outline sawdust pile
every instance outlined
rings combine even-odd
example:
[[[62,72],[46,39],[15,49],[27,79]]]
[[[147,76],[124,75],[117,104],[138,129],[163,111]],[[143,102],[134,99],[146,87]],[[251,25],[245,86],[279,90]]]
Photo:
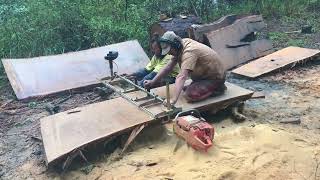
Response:
[[[98,165],[87,175],[75,170],[63,177],[69,179],[175,179],[242,179],[246,180],[263,179],[315,179],[320,178],[320,146],[319,142],[311,142],[311,139],[303,138],[297,134],[290,133],[270,125],[254,125],[246,124],[241,127],[235,126],[224,128],[219,127],[214,140],[215,144],[207,154],[198,152],[187,146],[184,142],[180,141],[174,136],[168,136],[166,132],[162,132],[161,136],[152,134],[147,139],[145,133],[143,139],[139,139],[134,148],[134,150],[119,160],[111,162],[102,162]],[[177,144],[182,144],[175,152],[174,150]],[[155,133],[152,129],[149,133]],[[154,138],[158,138],[157,142]]]

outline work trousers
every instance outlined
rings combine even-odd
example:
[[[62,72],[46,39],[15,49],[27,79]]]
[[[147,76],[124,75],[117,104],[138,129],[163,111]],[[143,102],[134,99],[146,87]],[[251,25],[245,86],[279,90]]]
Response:
[[[148,71],[144,68],[145,69],[141,69],[137,71],[134,75],[138,81],[138,85],[142,87],[144,87],[143,81],[144,82],[146,80],[152,80],[157,74],[157,72],[152,71]],[[167,77],[166,80],[162,80],[161,82],[157,83],[158,84],[154,87],[151,88],[153,88],[161,86],[165,84],[165,81],[167,81],[171,84],[175,82],[175,78],[173,77]]]
[[[217,96],[223,94],[226,89],[226,87],[224,84],[225,81],[223,80],[200,80],[198,81],[193,81],[190,85],[186,86],[183,88],[184,92],[183,94],[187,101],[190,102],[195,102],[200,101],[212,96]]]

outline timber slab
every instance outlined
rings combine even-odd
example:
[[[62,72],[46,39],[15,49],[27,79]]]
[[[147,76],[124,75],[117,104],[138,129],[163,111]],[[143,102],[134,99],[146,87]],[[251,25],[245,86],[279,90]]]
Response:
[[[119,51],[119,56],[115,61],[117,64],[114,69],[118,74],[127,73],[132,73],[145,66],[150,60],[136,39],[134,40],[86,50],[76,52],[72,52],[58,55],[37,57],[33,58],[17,59],[2,59],[2,62],[12,87],[18,99],[47,95],[72,89],[83,87],[100,83],[99,79],[110,75],[109,66],[104,58],[109,51]]]
[[[64,158],[76,150],[102,139],[110,138],[123,132],[132,130],[137,127],[160,120],[161,119],[155,119],[126,100],[120,97],[114,99],[92,104],[89,105],[53,115],[41,119],[41,131],[46,158],[46,161],[49,166],[60,159]],[[187,103],[185,99],[181,96],[177,102],[176,107],[182,107],[182,110],[197,109],[201,111],[210,110],[220,110],[238,101],[244,101],[251,98],[253,92],[232,84],[230,83],[226,83],[227,89],[223,95],[215,97],[211,97],[203,101],[192,103]],[[166,87],[161,87],[151,90],[161,97],[165,97]],[[159,104],[151,108],[154,113],[159,113],[164,112],[166,108]],[[132,91],[129,95],[133,97],[139,96],[140,95]],[[174,91],[174,85],[170,85],[171,95]]]
[[[313,58],[318,58],[320,54],[320,50],[315,49],[311,49],[296,47],[287,47],[271,54],[253,61],[240,67],[233,70],[232,73],[250,78],[256,78],[263,75],[283,68],[289,66],[294,67],[297,63],[307,61],[312,59]]]

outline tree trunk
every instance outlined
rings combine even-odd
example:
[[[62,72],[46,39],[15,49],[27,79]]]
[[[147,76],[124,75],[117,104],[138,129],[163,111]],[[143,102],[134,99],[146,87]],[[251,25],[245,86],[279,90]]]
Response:
[[[182,38],[186,38],[189,37],[188,30],[191,26],[193,24],[197,24],[201,23],[201,21],[199,17],[192,15],[191,15],[184,18],[180,17],[176,17],[174,18],[161,21],[152,25],[150,29],[150,36],[152,36],[152,34],[157,33],[161,35],[165,33],[167,31],[173,31]]]

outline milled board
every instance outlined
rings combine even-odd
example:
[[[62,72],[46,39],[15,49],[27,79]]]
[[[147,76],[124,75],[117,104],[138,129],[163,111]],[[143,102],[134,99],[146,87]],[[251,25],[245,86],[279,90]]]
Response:
[[[86,86],[99,83],[99,79],[110,75],[109,65],[104,58],[109,51],[119,51],[119,56],[115,61],[114,71],[120,73],[131,73],[145,66],[150,60],[136,39],[134,40],[86,50],[51,56],[47,56],[21,59],[1,59],[9,80],[14,91],[18,99],[25,99],[25,98],[51,94],[67,90]]]
[[[131,130],[136,126],[156,120],[136,106],[131,104],[126,100],[120,97],[114,99],[89,105],[53,115],[41,119],[41,131],[47,162],[49,165],[56,160],[78,148],[96,141],[100,139],[110,137],[113,135],[118,134],[126,130]],[[235,102],[248,99],[252,96],[253,92],[232,84],[226,82],[227,90],[223,95],[215,97],[211,97],[203,101],[195,103],[187,103],[182,95],[176,105],[178,107],[182,107],[182,110],[194,109],[205,110],[219,110]],[[166,109],[161,103],[150,108],[151,113],[158,114],[164,112]],[[165,97],[166,87],[161,87],[151,91],[162,97]],[[133,98],[134,97],[142,97],[146,95],[139,92],[132,92],[127,95]],[[170,85],[170,91],[172,95],[174,91],[174,85]]]
[[[233,84],[226,82],[225,85],[227,86],[227,90],[222,95],[214,97],[211,97],[202,101],[190,103],[188,103],[186,99],[181,95],[178,100],[175,106],[178,107],[182,107],[183,110],[196,109],[201,110],[199,111],[212,110],[216,110],[216,111],[226,108],[222,106],[226,103],[228,104],[232,104],[234,102],[250,99],[253,93],[252,91],[245,89]],[[153,90],[153,92],[161,97],[165,98],[166,96],[166,89],[165,87],[161,87]],[[174,93],[174,85],[173,83],[170,87],[170,94],[173,95]]]
[[[80,147],[96,140],[110,136],[116,133],[150,121],[154,119],[145,113],[141,112],[138,108],[122,98],[116,98],[114,99],[89,105],[53,115],[41,119],[41,131],[47,162],[49,164],[60,157]]]
[[[320,50],[315,49],[311,49],[296,47],[288,47],[278,51],[261,58],[260,58],[242,66],[233,70],[232,73],[240,75],[251,78],[256,78],[264,74],[271,72],[289,65],[293,65],[293,66],[300,61],[307,60],[315,56],[319,56],[320,52]]]

